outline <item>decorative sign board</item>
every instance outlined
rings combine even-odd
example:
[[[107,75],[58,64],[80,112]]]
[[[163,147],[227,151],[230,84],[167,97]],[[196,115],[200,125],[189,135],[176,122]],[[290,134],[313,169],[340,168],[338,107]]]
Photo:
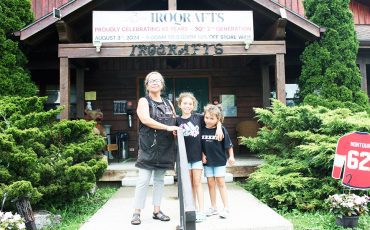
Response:
[[[163,41],[222,42],[227,42],[246,41],[251,42],[254,40],[253,15],[253,11],[189,11],[177,10],[175,11],[93,11],[93,42],[103,43],[122,42],[150,42]]]

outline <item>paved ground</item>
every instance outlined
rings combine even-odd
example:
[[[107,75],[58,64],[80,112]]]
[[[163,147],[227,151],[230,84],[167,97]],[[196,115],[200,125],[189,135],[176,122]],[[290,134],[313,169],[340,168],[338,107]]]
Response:
[[[146,202],[146,207],[142,212],[142,225],[134,226],[130,224],[133,209],[132,208],[133,197],[134,191],[134,187],[121,187],[117,193],[87,222],[79,229],[84,230],[102,230],[100,229],[119,230],[175,230],[179,222],[179,201],[177,197],[177,185],[165,186],[164,197],[162,204],[162,210],[171,217],[171,221],[167,222],[163,222],[152,219],[151,192],[151,187]],[[233,183],[227,183],[231,209],[230,219],[221,219],[217,216],[210,217],[205,221],[196,225],[196,230],[246,230],[250,229],[257,230],[293,230],[292,224],[279,215],[267,206],[262,203],[249,193]],[[209,207],[208,188],[203,184],[205,195],[205,208]],[[220,208],[222,204],[219,197],[218,203]]]

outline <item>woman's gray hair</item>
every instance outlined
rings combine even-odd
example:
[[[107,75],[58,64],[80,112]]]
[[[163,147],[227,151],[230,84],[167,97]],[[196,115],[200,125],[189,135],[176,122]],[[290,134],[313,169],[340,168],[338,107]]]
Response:
[[[165,82],[163,77],[162,74],[157,71],[153,71],[149,73],[148,73],[145,78],[144,83],[145,91],[147,95],[148,93],[148,89],[147,89],[149,78],[153,75],[159,75],[161,78],[162,87],[161,91],[163,91],[165,88]]]

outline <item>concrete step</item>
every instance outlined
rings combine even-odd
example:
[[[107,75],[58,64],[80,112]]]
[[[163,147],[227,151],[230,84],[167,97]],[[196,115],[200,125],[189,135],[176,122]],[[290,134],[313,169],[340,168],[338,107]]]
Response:
[[[135,160],[130,160],[132,161],[127,161],[119,163],[113,162],[109,164],[107,169],[99,180],[103,182],[121,182],[124,177],[129,176],[137,176],[139,170],[135,166]],[[234,166],[227,166],[227,172],[232,174],[234,178],[245,178],[249,176],[249,174],[255,171],[258,165],[260,165],[262,161],[256,157],[250,156],[251,157],[240,158],[236,157],[236,162]],[[166,173],[167,176],[175,176],[176,174],[174,170],[167,170]]]

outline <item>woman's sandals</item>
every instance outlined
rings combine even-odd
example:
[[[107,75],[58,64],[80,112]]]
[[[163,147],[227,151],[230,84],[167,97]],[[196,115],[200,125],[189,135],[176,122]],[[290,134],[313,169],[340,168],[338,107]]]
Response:
[[[170,221],[170,217],[166,215],[161,211],[157,212],[159,213],[154,213],[153,211],[153,219],[155,219],[163,221]]]
[[[140,215],[140,213],[134,213],[132,218],[131,223],[133,225],[137,225],[141,224]]]

